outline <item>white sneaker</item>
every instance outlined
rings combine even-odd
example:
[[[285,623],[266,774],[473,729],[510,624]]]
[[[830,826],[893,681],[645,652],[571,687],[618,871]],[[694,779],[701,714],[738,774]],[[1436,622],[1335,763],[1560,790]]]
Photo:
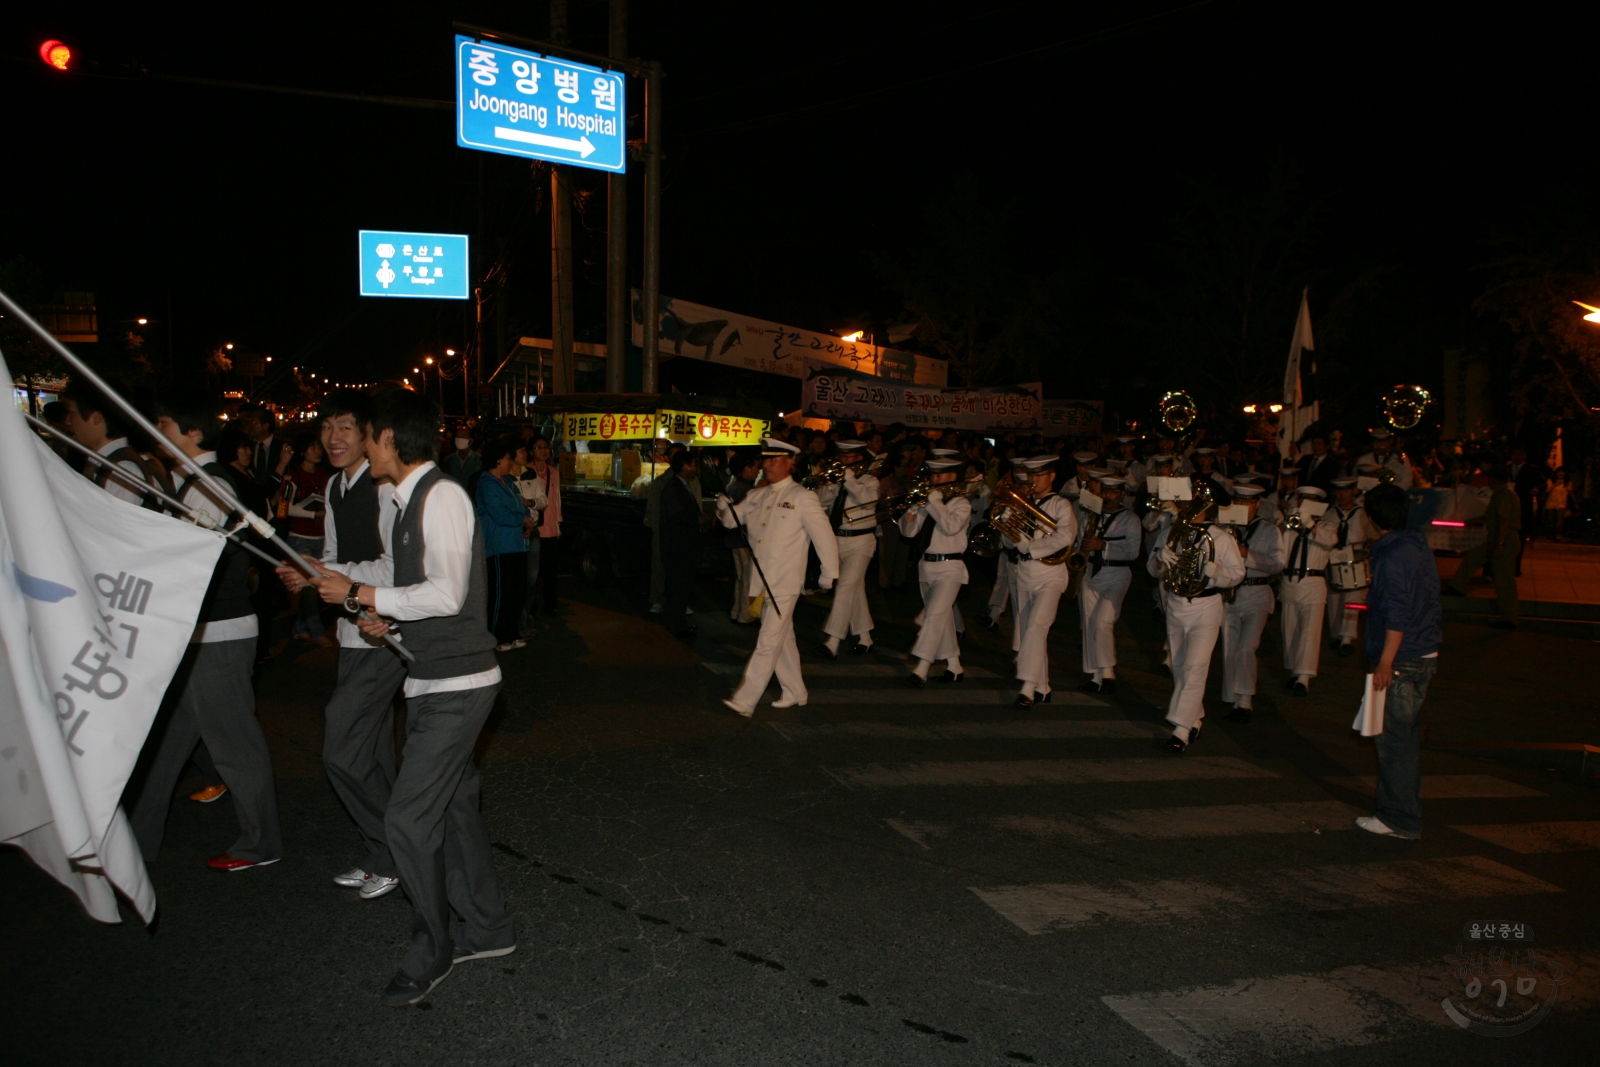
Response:
[[[360,890],[360,898],[364,900],[370,900],[379,898],[391,892],[399,886],[399,879],[395,877],[389,877],[370,874],[366,877],[365,883]]]
[[[369,876],[362,868],[353,868],[334,877],[333,882],[340,886],[350,888],[362,888]]]
[[[1418,839],[1420,835],[1406,834],[1392,828],[1375,815],[1357,817],[1354,821],[1357,827],[1372,833],[1384,836],[1395,836],[1402,839],[1413,840]]]

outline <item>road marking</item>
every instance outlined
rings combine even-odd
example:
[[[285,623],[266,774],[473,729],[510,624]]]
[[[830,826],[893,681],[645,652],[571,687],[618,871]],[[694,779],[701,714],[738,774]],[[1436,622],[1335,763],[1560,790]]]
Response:
[[[895,819],[885,819],[886,824],[912,841],[924,850],[931,850],[931,846],[926,842],[929,836],[943,836],[951,829],[946,825],[904,821]]]
[[[1207,757],[1185,758],[1160,757],[1148,759],[1084,759],[942,762],[919,762],[900,764],[871,764],[859,767],[827,769],[827,773],[845,784],[869,787],[1070,784],[1279,777],[1274,773],[1234,757]]]
[[[1036,720],[1003,722],[966,722],[920,725],[911,725],[874,721],[856,721],[832,724],[767,723],[771,728],[790,741],[845,735],[882,739],[924,741],[982,739],[1011,740],[1082,739],[1152,739],[1170,732],[1157,724],[1117,720]]]
[[[817,665],[805,664],[802,675],[807,679],[836,677],[858,679],[876,677],[901,679],[909,672],[906,667],[880,662],[872,663],[842,662]],[[707,668],[717,674],[728,676],[738,676],[744,673],[745,663],[712,662],[702,661]],[[999,679],[1002,675],[977,667],[968,667],[964,669],[969,678]]]
[[[1381,969],[1357,965],[1320,973],[1239,979],[1229,984],[1100,998],[1111,1010],[1163,1048],[1195,1067],[1248,1061],[1257,1062],[1385,1042],[1421,1031],[1420,1026],[1455,1027],[1441,1005],[1445,997],[1462,998],[1462,986],[1453,973],[1456,963],[1441,957],[1416,966]],[[1595,979],[1600,955],[1538,950],[1561,965],[1565,978],[1555,1008],[1563,1013],[1593,1006],[1600,988]]]
[[[904,705],[954,704],[1000,706],[1013,705],[1017,693],[1011,689],[979,688],[930,681],[924,689],[915,690],[901,684],[877,689],[813,688],[809,690],[809,704],[881,704]],[[1109,707],[1108,703],[1089,695],[1070,691],[1056,691],[1052,696],[1052,703],[1058,705]]]
[[[1336,865],[1260,872],[1240,887],[1196,880],[1174,879],[1143,883],[1128,881],[1107,885],[1073,884],[1043,884],[979,888],[970,890],[994,910],[1031,935],[1123,920],[1153,923],[1186,919],[1218,907],[1257,909],[1287,902],[1310,909],[1339,909],[1563,892],[1556,886],[1481,856],[1467,856],[1428,860],[1405,860],[1353,865]]]
[[[1511,798],[1516,797],[1543,797],[1547,794],[1495,776],[1483,774],[1463,774],[1459,775],[1426,775],[1422,776],[1421,799]],[[1376,794],[1376,776],[1324,777],[1329,783],[1369,795]]]
[[[1600,848],[1600,822],[1569,821],[1519,824],[1455,825],[1451,828],[1491,843],[1523,854],[1581,851]]]
[[[1353,830],[1353,819],[1364,811],[1336,800],[1245,805],[1228,805],[1118,810],[1098,815],[1018,815],[969,820],[957,823],[934,823],[887,819],[885,823],[927,851],[932,848],[931,840],[948,837],[959,830],[979,834],[991,841],[997,831],[1043,840],[1066,838],[1087,843],[1101,843],[1119,837],[1148,840],[1234,836],[1261,833],[1305,833]]]

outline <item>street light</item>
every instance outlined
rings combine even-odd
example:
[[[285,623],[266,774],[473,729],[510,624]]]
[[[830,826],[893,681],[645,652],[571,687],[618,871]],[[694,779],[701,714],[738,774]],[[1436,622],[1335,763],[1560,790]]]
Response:
[[[233,350],[235,344],[231,343],[226,343],[224,347],[227,350]]]
[[[1587,310],[1589,313],[1582,317],[1584,321],[1600,324],[1600,308],[1578,301],[1574,300],[1573,303]]]
[[[142,326],[147,325],[149,321],[147,318],[141,317],[136,320],[137,324]]]

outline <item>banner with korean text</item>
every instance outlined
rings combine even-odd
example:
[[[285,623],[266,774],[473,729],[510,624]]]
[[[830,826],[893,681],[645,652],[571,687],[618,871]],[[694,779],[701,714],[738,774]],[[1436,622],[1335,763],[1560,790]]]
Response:
[[[25,424],[15,408],[0,404],[0,453],[6,457],[6,475],[0,479],[0,843],[16,846],[78,896],[93,919],[120,922],[115,892],[120,890],[147,923],[154,915],[155,899],[139,849],[119,801],[173,674],[188,644],[224,538],[220,535],[116,499],[62,462]]]
[[[1043,432],[1050,436],[1097,436],[1102,432],[1104,407],[1104,400],[1060,400],[1046,399],[1043,405]]]
[[[943,387],[948,383],[948,361],[783,325],[663,296],[660,300],[660,355],[691,358],[796,378],[805,378],[807,359],[874,376],[917,385]],[[632,290],[632,344],[643,346],[643,294]]]
[[[947,429],[980,431],[1039,430],[1042,416],[1042,385],[1036,382],[974,389],[921,387],[846,370],[819,360],[807,359],[807,375],[802,386],[802,411],[806,417],[880,424],[900,423],[912,428]]]

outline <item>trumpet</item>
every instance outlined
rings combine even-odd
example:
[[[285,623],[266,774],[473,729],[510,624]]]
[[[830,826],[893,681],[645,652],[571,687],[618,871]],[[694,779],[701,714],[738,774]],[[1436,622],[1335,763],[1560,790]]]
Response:
[[[887,515],[897,519],[912,507],[925,503],[931,484],[926,476],[918,476],[909,480],[905,492],[893,497],[862,502],[846,508],[844,514],[848,517],[860,517],[861,513],[872,512],[880,516]]]
[[[848,467],[839,456],[831,456],[821,461],[818,465],[804,480],[802,484],[805,488],[814,490],[842,480]]]

